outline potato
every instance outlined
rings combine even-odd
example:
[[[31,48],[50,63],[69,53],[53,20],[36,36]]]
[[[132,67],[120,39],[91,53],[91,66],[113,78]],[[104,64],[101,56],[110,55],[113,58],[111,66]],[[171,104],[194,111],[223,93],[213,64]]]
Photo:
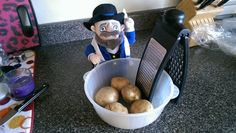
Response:
[[[153,106],[152,105],[148,100],[140,99],[141,100],[137,100],[132,103],[130,109],[130,113],[138,113],[147,112],[153,110]]]
[[[95,99],[96,103],[97,103],[102,106],[104,107],[105,105],[110,103],[117,102],[119,99],[119,93],[115,88],[108,86],[104,87],[103,87],[96,92]]]
[[[121,91],[121,89],[131,83],[130,82],[130,81],[124,77],[113,77],[111,81],[111,86],[118,90],[119,91]]]
[[[128,109],[120,103],[119,102],[116,102],[108,104],[105,106],[105,108],[114,112],[118,112],[128,114]]]
[[[124,100],[128,103],[130,103],[136,100],[141,99],[141,93],[139,89],[140,88],[138,88],[134,85],[130,84],[126,86],[121,90],[121,94]]]

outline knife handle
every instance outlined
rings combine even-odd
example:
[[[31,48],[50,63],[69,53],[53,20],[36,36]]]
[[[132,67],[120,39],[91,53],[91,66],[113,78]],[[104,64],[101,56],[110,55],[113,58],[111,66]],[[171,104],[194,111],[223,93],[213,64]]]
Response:
[[[36,90],[35,91],[33,95],[29,98],[28,98],[23,102],[15,107],[14,109],[18,112],[22,111],[22,110],[34,100],[42,93],[50,86],[46,83],[44,83],[41,88],[40,88]]]
[[[217,7],[219,7],[223,5],[229,1],[230,0],[224,0],[220,1],[217,5]]]
[[[196,5],[197,5],[201,4],[204,0],[197,0],[197,1],[193,3]]]
[[[201,3],[198,9],[198,10],[202,9],[206,7],[215,1],[216,0],[205,0],[205,1]]]

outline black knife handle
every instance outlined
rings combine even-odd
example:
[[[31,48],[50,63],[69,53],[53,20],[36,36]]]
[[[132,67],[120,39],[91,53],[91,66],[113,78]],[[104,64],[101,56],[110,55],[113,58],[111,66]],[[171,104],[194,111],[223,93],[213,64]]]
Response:
[[[205,1],[201,3],[198,9],[198,10],[202,9],[206,7],[215,1],[216,0],[205,0]]]
[[[197,5],[201,4],[204,0],[196,0],[198,1],[195,3],[193,4]]]
[[[36,90],[35,91],[33,95],[29,98],[28,98],[23,102],[15,107],[14,109],[19,112],[21,111],[34,100],[48,88],[50,86],[46,83],[44,83],[41,88],[40,88]]]
[[[224,0],[220,1],[217,5],[218,7],[223,5],[229,1],[230,0]]]

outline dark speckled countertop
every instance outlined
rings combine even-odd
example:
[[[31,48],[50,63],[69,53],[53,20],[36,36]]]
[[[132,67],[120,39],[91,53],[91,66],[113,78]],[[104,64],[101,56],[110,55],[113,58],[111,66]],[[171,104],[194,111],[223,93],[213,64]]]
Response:
[[[35,102],[35,115],[33,133],[80,133],[96,132],[101,133],[105,132],[109,133],[118,132],[136,133],[140,132],[147,133],[194,133],[192,132],[232,133],[236,133],[236,57],[229,56],[220,51],[214,51],[198,47],[194,47],[190,49],[188,75],[186,85],[181,98],[178,104],[170,103],[168,104],[159,118],[150,125],[140,129],[134,130],[125,130],[112,127],[107,124],[100,119],[86,97],[83,88],[83,74],[93,68],[83,53],[84,48],[91,40],[80,41],[57,45],[53,45],[43,46],[36,49],[37,56],[35,80],[37,86],[46,81],[50,84],[49,90],[38,98]],[[146,43],[149,38],[150,31],[141,31],[137,33],[137,42],[131,49],[133,57],[140,58]]]

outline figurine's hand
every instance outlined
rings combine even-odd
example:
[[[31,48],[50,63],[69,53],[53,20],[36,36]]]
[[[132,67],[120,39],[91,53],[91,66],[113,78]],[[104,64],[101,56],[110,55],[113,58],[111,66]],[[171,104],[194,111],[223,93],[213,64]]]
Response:
[[[95,65],[100,63],[101,62],[101,58],[100,55],[96,54],[92,53],[94,54],[89,55],[89,60]]]
[[[124,20],[125,30],[126,32],[130,32],[135,30],[134,25],[134,20],[133,19],[128,17],[129,18],[125,18]]]

